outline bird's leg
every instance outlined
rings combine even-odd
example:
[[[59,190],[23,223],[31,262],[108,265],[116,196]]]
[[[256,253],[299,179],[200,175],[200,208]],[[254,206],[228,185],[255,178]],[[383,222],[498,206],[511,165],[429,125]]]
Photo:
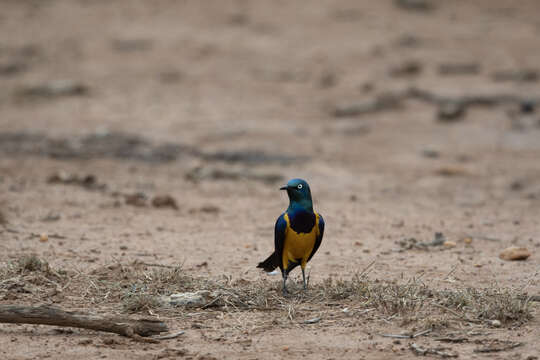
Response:
[[[283,286],[282,291],[284,296],[286,296],[288,293],[286,286],[287,276],[288,275],[286,269],[283,273]]]
[[[304,290],[307,290],[307,284],[306,282],[305,271],[303,267],[301,268],[302,272],[303,280],[303,284]]]

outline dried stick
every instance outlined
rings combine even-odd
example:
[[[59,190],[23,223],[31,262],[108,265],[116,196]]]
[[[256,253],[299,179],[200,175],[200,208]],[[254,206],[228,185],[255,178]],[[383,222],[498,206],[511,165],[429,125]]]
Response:
[[[51,325],[65,327],[75,327],[114,333],[137,339],[141,337],[153,335],[168,331],[166,324],[161,321],[154,319],[131,319],[126,317],[110,316],[104,316],[85,313],[66,311],[56,307],[46,306],[33,307],[29,306],[7,305],[0,305],[0,323],[18,323]]]

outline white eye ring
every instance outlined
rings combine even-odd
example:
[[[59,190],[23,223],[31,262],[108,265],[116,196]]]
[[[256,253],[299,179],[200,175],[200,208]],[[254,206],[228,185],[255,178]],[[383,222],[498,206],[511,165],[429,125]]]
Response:
[[[297,188],[300,189],[302,189],[303,185],[302,184],[298,184]]]

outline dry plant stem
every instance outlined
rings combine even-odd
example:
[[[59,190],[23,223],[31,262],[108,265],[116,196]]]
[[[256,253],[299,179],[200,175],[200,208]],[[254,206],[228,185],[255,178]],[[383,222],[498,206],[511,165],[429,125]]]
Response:
[[[104,316],[74,312],[65,311],[56,307],[44,306],[35,307],[12,305],[0,305],[0,323],[19,323],[49,325],[68,327],[75,327],[114,333],[140,340],[140,337],[153,335],[168,331],[167,326],[161,321],[153,319],[142,319],[138,320],[115,316]]]
[[[383,334],[380,336],[394,338],[413,339],[419,336],[425,335],[431,332],[432,331],[431,329],[427,329],[417,333],[408,335],[396,334]]]
[[[159,340],[164,340],[177,338],[179,336],[184,334],[186,332],[184,331],[179,331],[169,334],[156,336],[152,337],[152,339]]]
[[[424,348],[420,346],[415,343],[411,343],[410,346],[411,350],[417,355],[422,356],[431,355],[436,355],[440,356],[444,358],[453,358],[458,357],[458,354],[447,352],[441,351],[437,349]]]
[[[514,349],[515,348],[523,345],[523,343],[519,342],[515,342],[513,343],[509,343],[505,345],[498,347],[490,347],[489,345],[486,347],[475,349],[474,348],[473,352],[478,353],[485,353],[500,352]]]
[[[137,264],[143,265],[151,267],[159,267],[164,268],[175,269],[179,267],[177,266],[169,265],[153,263],[139,262]]]
[[[474,323],[481,323],[481,321],[473,319],[468,318],[452,310],[447,307],[440,305],[436,303],[433,303],[431,304],[450,313],[457,317],[458,319],[463,320],[467,322]]]

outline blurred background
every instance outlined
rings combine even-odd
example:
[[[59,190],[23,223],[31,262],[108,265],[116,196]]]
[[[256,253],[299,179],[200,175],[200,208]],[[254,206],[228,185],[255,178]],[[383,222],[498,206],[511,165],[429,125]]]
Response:
[[[289,178],[300,177],[310,181],[317,208],[326,218],[326,241],[313,263],[318,269],[314,276],[349,274],[377,257],[374,273],[393,276],[403,271],[424,271],[434,275],[447,273],[456,262],[462,263],[470,281],[492,278],[496,266],[499,281],[516,281],[516,265],[498,264],[498,251],[510,244],[540,247],[537,212],[540,208],[540,69],[538,1],[478,1],[395,0],[375,1],[166,1],[1,0],[0,4],[0,208],[4,225],[0,247],[3,260],[34,250],[58,263],[101,264],[116,259],[176,263],[202,272],[260,277],[254,266],[273,249],[273,223],[288,202],[276,189]],[[438,231],[457,247],[420,258],[403,256],[400,240],[412,238],[429,242]],[[476,239],[474,248],[461,242],[466,236]],[[521,277],[534,268],[518,270]]]

